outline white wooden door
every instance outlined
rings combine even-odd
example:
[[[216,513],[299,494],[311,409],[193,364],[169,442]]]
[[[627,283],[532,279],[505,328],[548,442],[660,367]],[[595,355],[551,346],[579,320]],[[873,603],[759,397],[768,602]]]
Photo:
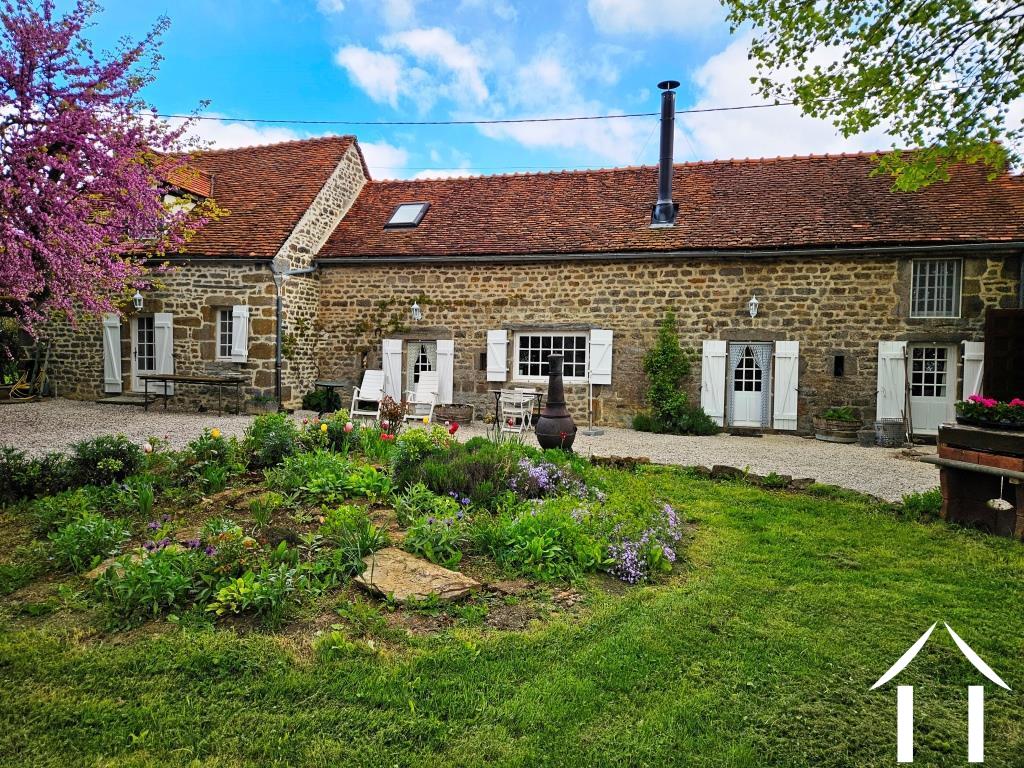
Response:
[[[150,315],[135,317],[131,322],[131,340],[132,344],[131,365],[131,374],[132,390],[136,392],[144,392],[144,383],[138,378],[140,374],[153,373],[156,369],[156,346],[154,316]],[[150,383],[150,390],[151,395],[156,389],[156,384]]]
[[[910,346],[909,355],[910,400],[912,427],[915,434],[936,435],[939,424],[955,419],[956,373],[956,347],[950,345],[922,344]]]
[[[732,378],[733,417],[730,425],[740,427],[764,427],[763,419],[765,398],[769,396],[768,381],[768,374],[757,360],[751,345],[744,345],[742,353],[732,370]]]

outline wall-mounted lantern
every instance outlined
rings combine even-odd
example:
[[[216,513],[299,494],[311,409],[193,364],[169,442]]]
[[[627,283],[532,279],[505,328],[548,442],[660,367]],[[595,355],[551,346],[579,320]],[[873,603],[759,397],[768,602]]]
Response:
[[[141,293],[138,289],[134,295],[132,299],[134,308],[137,312],[142,310],[144,300]]]
[[[751,318],[755,318],[757,316],[760,303],[755,294],[750,300],[748,304],[749,313]]]
[[[413,305],[411,307],[410,312],[411,318],[413,322],[419,322],[422,318],[422,311],[418,303],[414,301]]]

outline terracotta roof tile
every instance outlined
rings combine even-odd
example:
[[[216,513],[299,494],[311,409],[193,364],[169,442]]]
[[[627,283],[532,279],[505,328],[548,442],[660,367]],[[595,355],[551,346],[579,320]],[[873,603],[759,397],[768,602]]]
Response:
[[[353,136],[338,136],[234,149],[201,152],[191,158],[189,164],[212,177],[212,198],[230,213],[216,221],[208,223],[185,248],[185,254],[218,257],[274,257],[354,141]]]
[[[674,199],[680,205],[676,227],[652,230],[648,224],[658,188],[656,167],[409,181],[370,182],[320,252],[320,257],[420,256],[678,251],[709,249],[747,249],[1024,240],[1024,179],[1007,175],[988,183],[984,167],[968,166],[955,168],[952,180],[916,193],[892,193],[890,179],[870,176],[873,164],[868,154],[689,163],[674,166]],[[413,201],[432,203],[419,227],[403,229],[383,228],[396,204]]]
[[[169,184],[204,198],[210,197],[212,193],[212,175],[208,172],[201,169],[189,163],[184,163],[173,168],[166,176],[166,180]]]

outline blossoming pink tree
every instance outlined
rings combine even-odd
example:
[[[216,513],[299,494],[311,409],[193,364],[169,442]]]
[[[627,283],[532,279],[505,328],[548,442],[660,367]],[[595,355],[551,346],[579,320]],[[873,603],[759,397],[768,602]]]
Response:
[[[169,22],[162,18],[142,41],[122,44],[114,54],[96,55],[83,32],[97,8],[94,0],[78,0],[66,15],[57,14],[52,0],[0,0],[0,314],[11,316],[29,333],[50,316],[61,315],[73,321],[78,315],[115,311],[120,300],[146,282],[147,269],[143,256],[157,258],[181,245],[206,219],[208,207],[165,206],[163,179],[186,159],[185,125],[171,126],[157,118],[140,93],[155,76],[159,38]]]

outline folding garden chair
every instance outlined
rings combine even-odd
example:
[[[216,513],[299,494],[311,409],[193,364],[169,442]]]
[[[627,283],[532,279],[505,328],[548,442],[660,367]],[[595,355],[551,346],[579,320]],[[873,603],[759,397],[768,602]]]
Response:
[[[384,378],[384,370],[365,370],[361,386],[354,389],[350,411],[350,417],[354,419],[362,417],[366,417],[375,419],[379,418],[380,402],[383,396]]]
[[[405,420],[421,420],[425,418],[432,420],[439,387],[439,379],[437,371],[422,371],[419,375],[419,379],[414,388],[406,393],[406,407]]]

